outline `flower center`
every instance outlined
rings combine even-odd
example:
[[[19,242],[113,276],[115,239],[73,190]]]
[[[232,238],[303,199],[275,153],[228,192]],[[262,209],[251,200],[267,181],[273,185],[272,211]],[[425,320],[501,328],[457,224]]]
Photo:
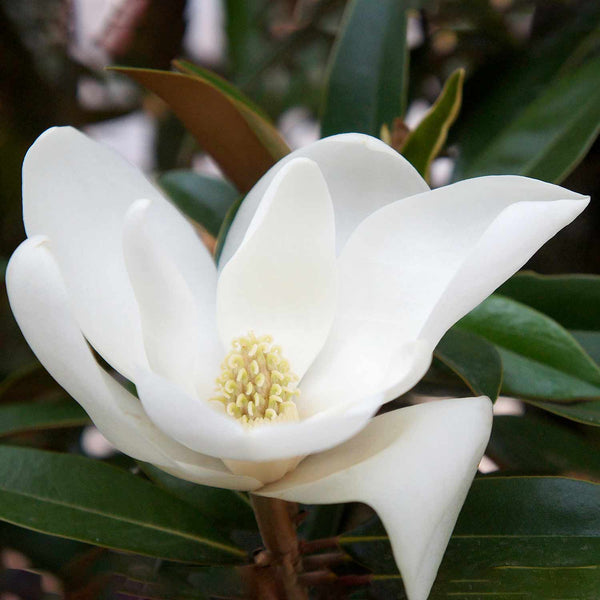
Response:
[[[252,331],[245,336],[232,340],[232,349],[225,358],[221,366],[222,371],[216,382],[218,395],[211,400],[221,402],[229,415],[240,420],[245,424],[251,425],[278,420],[298,420],[298,412],[293,398],[300,393],[297,387],[298,378],[290,369],[289,363],[282,355],[281,347],[273,345],[273,338],[268,335],[257,337]]]

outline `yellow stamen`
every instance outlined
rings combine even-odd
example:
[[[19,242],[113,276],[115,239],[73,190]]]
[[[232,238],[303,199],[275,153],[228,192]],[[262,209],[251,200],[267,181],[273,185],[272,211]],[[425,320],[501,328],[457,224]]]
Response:
[[[254,425],[279,420],[298,420],[298,412],[293,398],[300,395],[296,385],[298,378],[290,369],[289,363],[283,356],[281,347],[273,345],[273,338],[267,335],[258,337],[251,331],[247,336],[238,337],[232,341],[232,350],[225,358],[221,367],[222,371],[216,380],[217,388],[217,396],[211,399],[221,402],[225,406],[227,414],[247,425]]]

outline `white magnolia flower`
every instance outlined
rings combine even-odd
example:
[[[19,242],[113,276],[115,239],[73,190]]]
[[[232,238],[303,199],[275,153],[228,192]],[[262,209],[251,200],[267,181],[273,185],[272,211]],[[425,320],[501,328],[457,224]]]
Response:
[[[487,442],[491,425],[491,404],[487,398],[458,399],[425,404],[373,417],[380,405],[411,388],[428,369],[433,350],[443,333],[521,266],[545,242],[582,211],[589,199],[557,186],[525,178],[508,176],[472,179],[432,191],[409,163],[379,140],[359,134],[336,135],[296,151],[275,165],[245,198],[227,238],[219,271],[187,220],[135,169],[112,151],[68,127],[46,131],[29,150],[23,169],[24,219],[28,237],[11,258],[7,278],[11,306],[27,340],[48,371],[82,405],[105,436],[123,452],[189,481],[308,503],[367,502],[377,511],[388,531],[410,600],[426,599],[456,519]],[[98,365],[89,346],[137,387],[139,401]]]

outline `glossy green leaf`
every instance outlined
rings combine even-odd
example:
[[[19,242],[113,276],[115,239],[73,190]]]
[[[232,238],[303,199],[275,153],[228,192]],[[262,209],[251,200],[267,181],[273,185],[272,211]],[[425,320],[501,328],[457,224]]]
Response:
[[[257,527],[252,508],[250,502],[246,496],[240,492],[195,484],[172,476],[149,464],[143,464],[143,470],[154,483],[194,507],[200,514],[221,526],[229,528],[255,530]]]
[[[461,178],[497,174],[518,174],[553,182],[561,182],[586,153],[600,131],[600,57],[596,57],[578,68],[563,74],[553,82],[495,137],[490,138],[490,143],[468,165],[461,174]]]
[[[503,296],[492,296],[482,303],[458,323],[458,327],[480,335],[496,346],[501,356],[504,369],[503,393],[541,399],[568,400],[600,397],[600,369],[584,351],[574,338],[554,320],[531,308]]]
[[[27,431],[82,426],[90,423],[89,418],[83,409],[72,400],[63,400],[55,402],[44,402],[34,403],[28,402],[5,404],[0,405],[0,436],[5,436]]]
[[[401,151],[403,155],[419,172],[425,179],[429,180],[429,174],[430,166],[445,144],[449,128],[454,122],[460,110],[465,72],[462,68],[455,71],[447,80],[437,100],[414,131],[410,133]]]
[[[581,423],[594,426],[600,426],[600,400],[594,400],[582,402],[568,403],[570,404],[535,400],[529,399],[524,399],[527,403],[557,415]]]
[[[210,562],[219,563],[244,561],[245,553],[234,546],[214,530],[211,521],[203,517],[191,506],[154,485],[128,472],[94,460],[67,454],[61,454],[28,448],[0,446],[0,519],[37,531],[124,551],[185,562]]]
[[[356,132],[379,136],[381,126],[404,113],[408,72],[408,55],[406,41],[407,18],[406,11],[410,3],[400,0],[381,0],[374,2],[367,0],[351,0],[346,7],[342,25],[332,52],[328,68],[329,73],[322,110],[321,129],[323,137],[344,132]]]
[[[501,415],[495,417],[491,437],[486,454],[504,469],[516,470],[532,474],[572,474],[576,473],[580,476],[595,477],[600,476],[600,449],[576,431],[553,420],[535,415],[528,414],[524,416]]]
[[[253,71],[257,61],[271,45],[264,39],[263,18],[266,4],[262,2],[249,2],[245,0],[224,0],[223,5],[225,9],[225,30],[227,41],[227,57],[231,72],[235,80],[245,80],[249,72]]]
[[[575,338],[593,360],[600,365],[600,331],[592,331],[570,330],[571,335]]]
[[[240,197],[236,189],[225,181],[211,177],[206,176],[187,170],[175,170],[163,174],[158,178],[158,182],[172,200],[182,212],[200,224],[212,235],[216,237],[231,205]]]
[[[498,293],[530,306],[554,319],[567,329],[600,331],[600,276],[583,274],[567,275],[543,275],[530,271],[523,271],[513,276],[498,289]]]
[[[595,362],[600,365],[600,276],[584,274],[547,276],[531,272],[521,272],[510,279],[497,291],[501,294],[528,305],[544,313],[569,329],[569,332]],[[593,409],[593,403],[581,404],[573,404],[566,407],[558,407],[544,403],[539,406],[566,418],[595,425],[600,424],[600,409]]]
[[[453,598],[498,598],[502,600],[517,597],[551,600],[562,599],[595,600],[600,580],[600,485],[583,481],[551,477],[489,477],[475,480],[461,513],[430,596],[430,600]],[[386,535],[378,519],[341,537],[340,546],[374,573],[370,590],[375,598],[405,598],[400,577],[397,572]]]
[[[500,355],[494,346],[479,335],[453,327],[442,338],[435,350],[434,355],[462,379],[475,395],[485,395],[494,401],[497,397],[502,383],[502,363]]]
[[[223,88],[212,81],[197,74],[178,73],[148,69],[116,67],[112,69],[128,76],[163,99],[205,150],[215,159],[229,180],[233,182],[240,191],[247,192],[272,165],[289,152],[289,148],[273,125]]]
[[[599,47],[598,29],[600,25],[600,3],[592,0],[578,3],[571,8],[571,17],[563,22],[548,35],[532,36],[526,50],[516,52],[505,68],[482,70],[474,80],[467,83],[466,96],[470,101],[470,105],[465,104],[459,121],[452,130],[456,133],[460,150],[453,179],[458,180],[468,177],[470,173],[477,174],[471,167],[519,116],[534,102],[567,74],[578,68],[597,52]]]

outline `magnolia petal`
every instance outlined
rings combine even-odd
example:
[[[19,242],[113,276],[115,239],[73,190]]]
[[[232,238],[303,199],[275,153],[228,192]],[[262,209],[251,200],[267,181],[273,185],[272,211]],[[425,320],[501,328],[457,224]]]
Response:
[[[225,348],[229,349],[232,340],[253,330],[257,335],[269,334],[282,349],[294,372],[301,377],[324,344],[335,314],[337,288],[334,217],[327,186],[316,164],[309,160],[300,158],[287,163],[273,179],[249,227],[244,241],[219,276],[217,291],[217,319],[220,336]]]
[[[301,418],[305,418],[327,409],[348,407],[373,401],[382,403],[391,397],[396,397],[412,388],[426,373],[431,363],[433,347],[421,340],[395,345],[394,333],[384,326],[376,327],[369,322],[367,326],[357,323],[351,337],[347,335],[342,321],[338,320],[318,358],[300,383],[301,394],[296,401]],[[378,406],[372,406],[374,412]]]
[[[172,465],[164,466],[160,466],[161,470],[181,479],[202,485],[240,491],[253,491],[263,486],[263,482],[253,477],[241,474],[234,474],[227,468],[221,460],[195,453],[193,453],[194,458],[194,462],[192,463],[181,460],[175,460]]]
[[[492,420],[492,405],[487,397],[437,401],[403,409],[376,417],[361,433],[344,444],[324,453],[307,458],[291,473],[278,482],[260,489],[259,495],[306,503],[334,503],[354,501],[366,502],[376,510],[389,535],[395,559],[401,573],[409,600],[426,600],[434,580],[455,523],[489,438]]]
[[[28,236],[47,235],[52,241],[52,251],[59,264],[78,323],[92,346],[115,368],[131,379],[135,364],[146,364],[138,309],[125,267],[122,249],[122,230],[125,213],[133,202],[140,198],[153,200],[148,219],[150,233],[158,245],[166,247],[186,279],[194,279],[194,272],[200,270],[191,257],[202,264],[201,243],[183,216],[167,202],[141,172],[108,147],[95,142],[73,128],[64,127],[49,129],[39,137],[28,152],[23,165],[23,202],[25,226]],[[189,283],[194,293],[198,293],[198,284]]]
[[[355,231],[340,258],[341,315],[351,321],[366,320],[387,323],[396,329],[396,340],[410,340],[425,337],[434,347],[447,328],[482,301],[503,281],[524,264],[538,248],[578,215],[590,199],[557,186],[519,176],[494,176],[467,180],[400,201],[381,209],[366,219]]]
[[[302,156],[317,163],[327,183],[334,206],[336,234],[336,246],[338,254],[351,233],[362,220],[379,208],[404,197],[427,191],[429,187],[412,165],[398,153],[380,140],[363,134],[349,133],[325,138],[289,154],[275,165],[263,176],[246,197],[239,209],[229,231],[221,256],[220,265],[224,265],[233,256],[243,239],[263,196],[279,171],[292,160]]]
[[[204,377],[200,383],[201,392],[208,395],[214,387],[214,375],[218,369],[220,356],[222,352],[215,325],[216,270],[211,260],[212,277],[208,277],[203,305],[199,306],[187,283],[176,266],[148,233],[147,223],[150,201],[140,200],[133,204],[126,214],[123,238],[123,246],[126,265],[139,307],[146,353],[150,367],[158,373],[176,382],[191,393],[196,393],[196,371],[198,364],[202,365]]]
[[[208,400],[193,397],[171,382],[148,370],[140,370],[137,374],[135,381],[140,398],[146,412],[156,425],[170,437],[196,452],[229,460],[263,462],[306,455],[333,447],[354,435],[364,427],[382,402],[381,397],[367,398],[349,407],[335,406],[298,422],[278,422],[250,427],[245,427],[237,420],[215,407]]]
[[[331,339],[308,373],[304,387],[331,390],[328,397],[342,397],[353,393],[354,379],[346,377],[337,356],[361,348],[365,356],[380,356],[380,361],[411,340],[423,340],[432,350],[446,330],[478,304],[531,257],[538,248],[578,215],[587,206],[588,198],[554,185],[518,176],[498,176],[471,179],[402,200],[381,208],[358,226],[346,245],[339,259],[340,301]],[[387,389],[386,401],[404,390],[394,382],[392,372],[382,380],[374,363],[370,379],[373,390]]]
[[[138,400],[99,367],[71,312],[69,299],[60,273],[49,248],[52,244],[40,235],[22,243],[12,256],[7,269],[7,288],[13,313],[26,339],[39,360],[60,385],[81,404],[100,431],[118,449],[136,459],[152,463],[181,477],[205,484],[236,489],[253,489],[261,483],[251,478],[235,476],[228,471],[221,461],[195,453],[167,437],[157,429],[144,413]]]

